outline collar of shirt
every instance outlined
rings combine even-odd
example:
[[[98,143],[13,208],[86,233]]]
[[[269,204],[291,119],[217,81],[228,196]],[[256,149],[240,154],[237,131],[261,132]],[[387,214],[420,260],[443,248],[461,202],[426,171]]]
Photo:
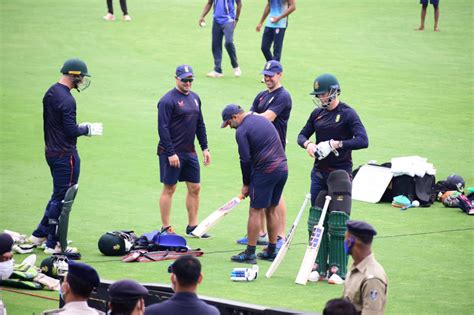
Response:
[[[66,309],[90,309],[87,303],[87,301],[77,301],[73,302],[70,302],[65,304],[63,308]]]
[[[355,265],[353,264],[350,269],[351,272],[356,270],[359,272],[364,273],[369,263],[374,261],[374,256],[372,252],[371,254],[364,258],[359,264]]]

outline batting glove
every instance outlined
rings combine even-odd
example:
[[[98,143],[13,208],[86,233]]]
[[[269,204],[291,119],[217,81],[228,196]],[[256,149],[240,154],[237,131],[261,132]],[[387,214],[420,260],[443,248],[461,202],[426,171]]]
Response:
[[[87,136],[102,136],[103,132],[103,124],[101,123],[84,123],[80,125],[84,125],[87,126],[88,130]]]
[[[332,152],[334,152],[337,157],[339,155],[337,151],[331,146],[330,141],[329,139],[328,141],[326,141],[318,143],[315,149],[315,156],[320,160],[324,159],[325,158]]]

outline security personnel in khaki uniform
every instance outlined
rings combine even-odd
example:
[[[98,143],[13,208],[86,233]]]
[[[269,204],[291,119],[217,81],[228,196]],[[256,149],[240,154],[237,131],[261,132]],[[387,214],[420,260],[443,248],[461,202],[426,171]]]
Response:
[[[43,312],[42,315],[53,315],[57,314],[62,315],[100,315],[105,313],[88,306],[87,301],[93,289],[100,284],[100,279],[98,274],[95,269],[88,265],[83,263],[77,263],[71,260],[68,263],[68,272],[61,286],[61,291],[65,304],[63,308]]]
[[[347,231],[345,236],[344,245],[346,252],[352,256],[353,260],[353,264],[347,274],[344,289],[343,297],[347,299],[354,304],[358,313],[363,315],[370,314],[384,314],[385,305],[387,300],[388,279],[383,268],[375,259],[371,249],[373,237],[376,233],[375,229],[368,223],[361,221],[349,220],[347,223]]]

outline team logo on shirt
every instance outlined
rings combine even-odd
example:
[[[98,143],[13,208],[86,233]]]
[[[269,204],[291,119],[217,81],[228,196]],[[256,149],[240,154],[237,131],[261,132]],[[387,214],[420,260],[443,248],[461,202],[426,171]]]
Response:
[[[378,297],[378,291],[376,290],[371,290],[369,293],[369,298],[371,301],[375,301]]]
[[[199,107],[198,101],[195,99],[194,100],[196,107]]]
[[[178,101],[178,105],[181,107],[185,106],[184,105],[184,101],[180,100],[182,101]]]
[[[340,120],[340,114],[338,114],[335,119],[335,121],[337,124]]]

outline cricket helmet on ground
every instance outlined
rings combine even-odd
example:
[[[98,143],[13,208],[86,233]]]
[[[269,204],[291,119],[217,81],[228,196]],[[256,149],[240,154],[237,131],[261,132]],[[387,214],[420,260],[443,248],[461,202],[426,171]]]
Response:
[[[456,187],[456,188],[459,192],[463,192],[464,191],[465,183],[464,179],[459,175],[455,174],[451,174],[453,175],[448,176],[446,180],[448,184],[450,184]]]
[[[68,270],[68,259],[66,256],[58,255],[54,255],[49,257],[48,257],[43,260],[40,265],[40,269],[42,273],[46,274],[46,275],[57,279],[58,278],[65,275]]]
[[[319,95],[328,92],[331,94],[334,92],[337,92],[337,94],[340,94],[340,87],[339,83],[337,79],[334,75],[330,74],[322,74],[315,78],[313,88],[313,92],[309,93],[312,95]]]
[[[134,244],[136,237],[133,231],[114,231],[112,232],[107,232],[101,236],[98,242],[98,246],[101,253],[107,256],[117,256],[124,255],[129,252]]]
[[[90,77],[90,74],[88,72],[87,66],[85,62],[77,58],[73,58],[65,61],[60,71],[62,74],[69,75],[77,75],[86,76]]]

